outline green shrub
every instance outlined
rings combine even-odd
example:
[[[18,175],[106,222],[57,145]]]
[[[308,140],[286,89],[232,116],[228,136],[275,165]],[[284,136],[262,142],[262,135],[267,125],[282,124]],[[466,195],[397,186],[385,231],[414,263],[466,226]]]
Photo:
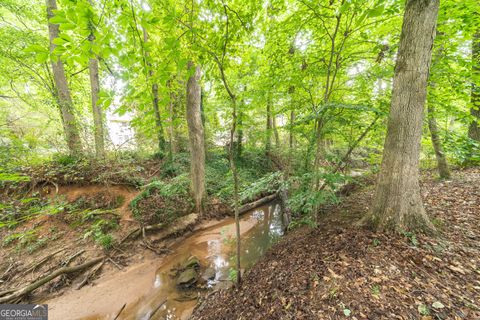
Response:
[[[145,224],[164,223],[169,223],[179,217],[189,213],[193,210],[193,202],[189,194],[190,179],[187,173],[174,178],[167,182],[163,181],[155,181],[147,185],[144,189],[130,204],[134,218]]]

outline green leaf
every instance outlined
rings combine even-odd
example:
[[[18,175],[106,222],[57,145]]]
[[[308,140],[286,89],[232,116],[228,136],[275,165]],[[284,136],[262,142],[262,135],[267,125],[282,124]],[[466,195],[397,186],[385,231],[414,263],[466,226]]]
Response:
[[[433,308],[437,309],[441,309],[445,307],[441,302],[437,301],[433,303],[432,306]]]
[[[62,46],[68,42],[64,39],[59,37],[57,39],[56,37],[53,41],[53,43],[59,46]]]
[[[59,24],[68,23],[68,20],[64,17],[60,15],[55,15],[54,17],[50,18],[49,22],[55,24]]]
[[[49,53],[47,52],[38,52],[35,57],[36,62],[38,63],[42,63],[46,62],[49,58]]]
[[[367,16],[372,18],[375,17],[382,15],[383,11],[384,11],[384,7],[382,6],[376,6],[378,7],[368,10]]]

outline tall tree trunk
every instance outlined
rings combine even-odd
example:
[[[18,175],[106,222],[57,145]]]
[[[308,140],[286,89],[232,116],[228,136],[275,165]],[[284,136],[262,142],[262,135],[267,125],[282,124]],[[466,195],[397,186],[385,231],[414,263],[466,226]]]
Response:
[[[169,121],[168,134],[170,149],[170,158],[173,159],[173,154],[177,152],[176,147],[176,143],[174,137],[174,104],[175,98],[173,94],[174,93],[170,93],[169,110]]]
[[[58,57],[57,61],[51,60],[52,71],[55,84],[55,88],[56,98],[58,102],[66,140],[69,151],[72,155],[80,155],[82,152],[82,145],[77,122],[73,109],[73,105],[68,85],[62,60]],[[48,22],[50,45],[50,52],[53,52],[56,46],[53,42],[59,35],[59,25]],[[56,0],[46,0],[47,14],[48,21],[54,16],[53,10],[57,10]]]
[[[237,124],[238,130],[237,128],[236,154],[237,158],[241,158],[243,146],[243,131],[242,127],[243,121],[243,112],[240,111],[238,114],[238,119]]]
[[[295,142],[295,139],[293,131],[293,127],[295,120],[295,112],[292,110],[290,113],[290,123],[289,140],[289,146],[291,150],[293,150]]]
[[[154,80],[151,87],[153,107],[154,111],[155,121],[157,132],[159,152],[164,154],[165,150],[165,139],[163,130],[163,126],[159,106],[158,85]],[[148,76],[152,79],[153,71],[149,62],[146,62],[147,66],[150,70],[148,72]],[[147,29],[143,29],[143,38],[145,44],[148,40],[148,34],[146,30]],[[149,52],[145,50],[145,60],[148,61],[149,56]]]
[[[274,133],[275,141],[275,146],[277,149],[280,148],[280,142],[279,135],[276,123],[276,114],[273,114],[272,117],[272,125]]]
[[[91,94],[92,108],[94,123],[94,130],[95,148],[96,156],[101,158],[105,158],[105,147],[104,138],[105,136],[104,131],[103,112],[101,108],[98,104],[99,92],[100,89],[99,84],[99,73],[98,60],[95,58],[90,58],[89,63],[90,82],[91,88]]]
[[[474,118],[469,127],[468,134],[470,138],[480,142],[480,85],[479,81],[480,77],[480,29],[478,29],[475,34],[472,40],[472,80],[473,78],[471,89],[471,106],[470,110],[471,114]]]
[[[91,56],[89,60],[89,69],[91,92],[92,114],[93,112],[94,128],[95,152],[97,157],[101,158],[105,158],[105,138],[103,116],[103,112],[101,108],[98,104],[99,94],[100,89],[99,78],[99,66],[98,59],[91,49],[90,54]],[[95,27],[92,19],[89,23],[90,34],[88,38],[92,47],[93,47],[95,40],[95,33],[94,35]],[[89,2],[92,8],[92,12],[94,9],[93,2],[90,0]]]
[[[170,153],[172,158],[174,154],[178,152],[177,142],[178,140],[178,136],[176,125],[177,113],[177,109],[181,103],[179,103],[180,99],[179,96],[181,95],[180,92],[176,92],[174,88],[172,87],[174,79],[169,82],[170,93],[169,110],[169,118],[168,135],[170,147]]]
[[[165,141],[161,116],[159,106],[158,85],[157,83],[153,83],[152,86],[153,106],[155,118],[155,122],[157,130],[158,142],[159,151],[162,153],[165,151]]]
[[[188,68],[194,70],[194,72],[189,78],[187,84],[187,111],[186,111],[189,133],[190,150],[191,160],[191,171],[192,189],[195,202],[196,211],[202,213],[203,211],[203,203],[205,195],[205,157],[204,130],[201,113],[201,88],[199,83],[201,72],[199,65],[195,67],[193,63],[189,62]]]
[[[440,178],[445,179],[450,179],[450,173],[446,159],[440,139],[439,132],[435,116],[435,109],[433,105],[429,104],[427,107],[428,124],[431,137],[432,144],[435,152],[437,163],[437,170],[438,168]]]
[[[270,99],[268,99],[266,107],[266,133],[265,148],[265,152],[268,156],[271,152],[271,143],[272,125],[272,121],[271,110]]]
[[[427,83],[439,4],[439,0],[407,0],[406,4],[393,84],[393,88],[381,169],[378,177],[375,196],[369,221],[377,228],[394,230],[399,232],[415,230],[435,230],[427,216],[422,201],[419,183],[419,161],[420,147]]]

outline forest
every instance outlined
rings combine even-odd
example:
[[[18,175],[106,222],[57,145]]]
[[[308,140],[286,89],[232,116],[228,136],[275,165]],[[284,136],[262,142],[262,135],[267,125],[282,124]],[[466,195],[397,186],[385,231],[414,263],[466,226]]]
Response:
[[[480,1],[471,0],[0,0],[0,309],[30,304],[42,306],[50,319],[480,319]]]

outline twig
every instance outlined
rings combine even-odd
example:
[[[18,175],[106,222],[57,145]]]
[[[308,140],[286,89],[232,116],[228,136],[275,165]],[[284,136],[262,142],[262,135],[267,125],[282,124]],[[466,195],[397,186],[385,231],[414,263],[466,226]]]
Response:
[[[36,281],[24,287],[18,289],[14,289],[12,293],[0,298],[0,304],[4,303],[17,301],[17,300],[30,293],[41,286],[47,283],[61,275],[66,274],[78,272],[90,267],[105,259],[101,256],[90,260],[82,264],[76,266],[70,267],[62,267],[47,276],[43,277]]]
[[[77,257],[85,252],[85,250],[83,249],[81,250],[68,258],[63,264],[65,266],[69,266],[67,265]]]
[[[109,257],[106,259],[111,262],[113,264],[120,270],[124,269],[123,268],[111,258]]]
[[[102,262],[99,264],[88,273],[82,281],[76,288],[76,290],[78,290],[82,288],[96,272],[102,267],[105,262],[104,258],[103,260],[102,258]]]
[[[160,304],[158,305],[160,306],[157,306],[148,318],[148,320],[152,319],[155,314],[167,301],[166,299]]]
[[[126,307],[126,303],[124,304],[123,305],[116,315],[113,320],[117,320],[122,312],[125,308]]]
[[[32,266],[28,267],[29,268],[25,270],[24,273],[28,273],[28,272],[32,271],[32,272],[44,263],[52,257],[58,253],[63,251],[67,248],[63,248],[49,254],[40,260],[39,262]]]

